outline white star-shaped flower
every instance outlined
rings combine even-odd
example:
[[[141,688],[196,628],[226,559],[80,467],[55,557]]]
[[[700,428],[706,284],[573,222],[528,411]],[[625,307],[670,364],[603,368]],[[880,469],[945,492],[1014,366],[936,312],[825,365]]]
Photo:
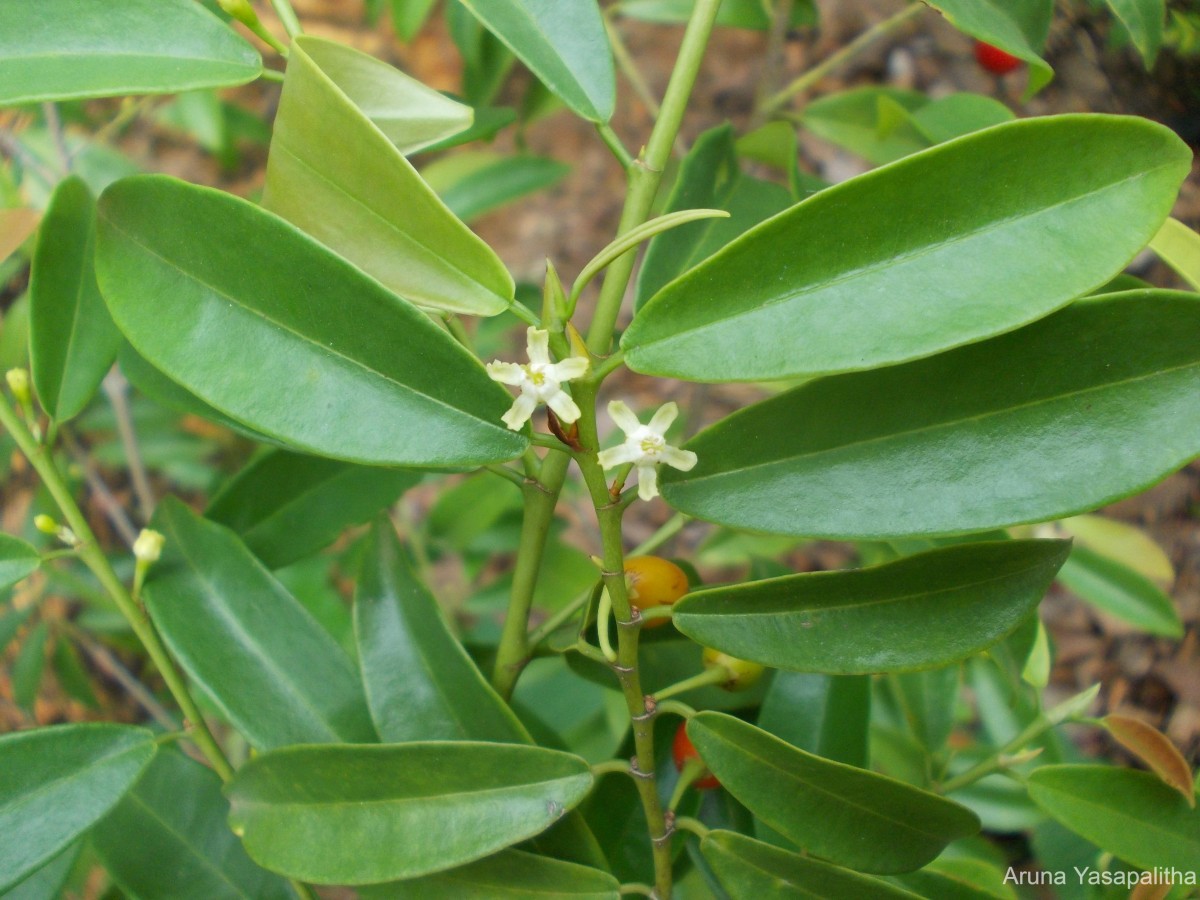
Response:
[[[562,385],[585,374],[590,366],[588,360],[582,357],[570,357],[557,363],[552,363],[549,354],[549,332],[531,327],[527,332],[527,354],[530,362],[524,365],[496,360],[486,365],[489,376],[497,382],[520,387],[521,392],[502,419],[509,429],[517,431],[530,419],[537,405],[543,402],[552,409],[560,421],[569,424],[579,420],[581,411],[571,397],[562,389]]]
[[[646,501],[658,496],[657,465],[662,462],[682,471],[689,471],[697,464],[697,457],[694,452],[679,449],[666,443],[665,433],[678,415],[677,403],[669,402],[661,407],[645,426],[623,401],[613,401],[608,404],[608,413],[625,434],[625,441],[616,447],[601,451],[597,457],[604,470],[632,462],[637,469],[639,497]]]

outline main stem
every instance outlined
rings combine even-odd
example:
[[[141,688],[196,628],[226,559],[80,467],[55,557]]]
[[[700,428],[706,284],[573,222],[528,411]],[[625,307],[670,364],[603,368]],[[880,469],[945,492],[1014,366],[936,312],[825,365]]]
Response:
[[[80,541],[78,553],[120,610],[160,673],[190,726],[191,738],[223,780],[227,782],[234,776],[232,767],[217,743],[147,615],[131,597],[101,550],[87,521],[61,476],[47,448],[39,444],[5,398],[0,397],[0,423],[12,436],[39,476],[61,511],[68,525]]]

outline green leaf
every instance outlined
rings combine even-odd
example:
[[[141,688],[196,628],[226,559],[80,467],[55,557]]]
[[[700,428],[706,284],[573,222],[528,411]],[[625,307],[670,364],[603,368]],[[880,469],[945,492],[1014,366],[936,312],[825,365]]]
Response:
[[[154,566],[143,590],[145,604],[173,655],[190,677],[203,687],[230,722],[259,750],[297,743],[368,742],[376,739],[355,667],[334,640],[228,529],[197,517],[180,501],[168,497],[158,508],[152,525],[167,538],[162,559]]]
[[[96,282],[94,263],[95,225],[95,202],[85,183],[75,175],[62,181],[52,197],[45,216],[31,271],[30,348],[33,381],[43,408],[58,422],[69,420],[84,409],[114,361],[122,339],[110,317]]]
[[[463,63],[463,93],[468,102],[476,106],[485,105],[492,102],[504,83],[514,63],[514,58],[505,46],[485,28],[475,16],[467,10],[460,0],[446,0],[445,15],[452,40],[460,52]]]
[[[101,288],[117,323],[133,345],[154,367],[227,415],[307,451],[352,461],[389,465],[474,465],[518,456],[528,441],[505,428],[499,419],[512,401],[507,391],[489,379],[483,365],[425,316],[278,218],[232,196],[160,176],[141,176],[117,182],[101,199],[97,266]]]
[[[78,702],[92,709],[99,709],[100,705],[92,688],[90,675],[84,667],[72,642],[64,636],[60,636],[55,644],[53,656],[53,670],[59,685],[66,694]]]
[[[798,748],[827,759],[866,769],[869,763],[868,736],[871,703],[870,679],[862,677],[832,676],[811,673],[779,672],[774,677],[763,701],[757,720],[757,726]]]
[[[423,170],[422,175],[438,193],[442,200],[455,215],[469,222],[530,194],[553,186],[570,172],[570,166],[549,158],[525,154],[503,155],[485,151],[443,157]]]
[[[767,897],[780,900],[843,900],[850,897],[891,898],[916,898],[920,896],[877,879],[772,846],[731,831],[717,830],[706,835],[701,843],[701,851],[724,887],[735,898]]]
[[[153,761],[134,787],[92,832],[92,842],[104,866],[127,893],[142,900],[215,900],[219,898],[254,898],[258,900],[290,900],[294,896],[284,880],[258,867],[247,855],[226,823],[230,805],[221,792],[221,781],[213,771],[176,751],[164,751]]]
[[[1076,115],[1013,122],[954,140],[820,192],[758,226],[654,295],[621,338],[630,367],[639,372],[704,381],[773,380],[872,368],[918,358],[1017,328],[1044,316],[1114,276],[1162,225],[1189,165],[1190,152],[1171,131],[1143,119]]]
[[[612,56],[602,15],[597,0],[563,0],[550,4],[535,0],[460,0],[466,7],[497,37],[552,91],[580,116],[596,122],[607,122],[614,113],[616,87]]]
[[[1031,96],[1047,84],[1053,76],[1053,69],[1038,55],[1048,36],[1054,5],[1053,0],[929,0],[928,5],[941,12],[954,27],[977,39],[993,45],[1029,63],[1030,71],[1026,97]]]
[[[246,545],[270,568],[281,568],[330,545],[348,526],[365,523],[420,480],[420,474],[411,471],[364,467],[279,450],[266,453],[244,468],[216,494],[204,516],[237,532]]]
[[[1108,295],[1076,305],[1013,334],[891,369],[823,378],[730,416],[687,443],[700,463],[688,474],[666,469],[661,480],[665,499],[682,512],[732,526],[784,534],[858,539],[970,533],[1023,522],[1042,521],[1095,508],[1145,488],[1200,454],[1200,424],[1191,412],[1200,376],[1200,349],[1189,336],[1200,330],[1200,305],[1193,294],[1147,291]]]
[[[1007,873],[982,860],[967,858],[948,858],[942,857],[921,870],[894,880],[915,891],[928,900],[1017,900],[1018,896],[1010,880],[1006,878]]]
[[[416,877],[471,862],[545,831],[585,796],[593,781],[587,763],[571,755],[535,747],[473,742],[427,742],[368,747],[296,747],[265,754],[244,765],[227,789],[232,803],[230,823],[252,857],[267,868],[317,884],[366,884]]]
[[[82,845],[82,841],[69,845],[56,856],[9,889],[0,894],[3,900],[60,900],[64,895],[64,888],[78,859]]]
[[[403,41],[408,42],[412,40],[420,30],[429,16],[438,0],[391,0],[392,20],[396,33]]]
[[[617,900],[619,884],[611,875],[592,868],[515,850],[509,850],[468,865],[416,879],[360,889],[358,894],[366,900],[446,900],[546,900],[551,897],[561,900]]]
[[[39,551],[24,541],[12,536],[0,533],[0,591],[4,591],[34,572],[39,566],[41,561]]]
[[[1163,587],[1169,587],[1175,580],[1175,570],[1167,553],[1143,528],[1118,520],[1097,515],[1082,515],[1065,519],[1057,523],[1057,527],[1074,540],[1075,544],[1089,549],[1098,554],[1120,563]]]
[[[395,84],[408,85],[407,77],[354,50],[313,37],[301,37],[293,43],[271,147],[263,203],[266,208],[282,216],[408,300],[421,306],[477,315],[493,315],[505,310],[513,300],[513,280],[492,250],[448,210],[388,137],[404,138],[412,124],[403,119],[406,93],[397,97]],[[435,117],[405,143],[411,147],[431,142],[468,126],[470,110],[455,103],[458,128],[448,126]],[[377,81],[342,80],[366,70],[377,79],[382,65],[394,83],[383,84],[385,103],[372,99]],[[397,116],[378,123],[371,116]]]
[[[950,546],[867,569],[802,574],[693,592],[677,602],[672,616],[677,628],[697,642],[741,658],[784,669],[842,674],[906,671],[945,665],[977,653],[1015,629],[1040,602],[1071,547],[1063,541],[1007,541]]]
[[[355,628],[366,695],[378,733],[384,741],[394,743],[418,740],[467,740],[529,743],[529,736],[509,708],[491,688],[446,625],[436,600],[419,581],[389,521],[381,521],[372,529],[355,596]]]
[[[734,150],[733,130],[726,124],[702,134],[682,162],[664,212],[673,213],[694,209],[713,208],[730,212],[729,218],[708,220],[682,226],[654,238],[648,246],[637,280],[637,303],[639,307],[668,282],[703,261],[749,229],[792,205],[790,193],[778,185],[752,178],[741,173]]]
[[[1109,853],[1142,868],[1173,867],[1191,872],[1200,858],[1200,809],[1192,808],[1179,793],[1148,772],[1097,765],[1042,766],[1031,774],[1028,781],[1029,796],[1056,820]]]
[[[1106,557],[1085,547],[1079,546],[1074,548],[1058,575],[1058,580],[1076,595],[1101,610],[1152,634],[1178,638],[1182,637],[1184,630],[1179,614],[1172,599],[1151,581],[1119,562]]]
[[[980,822],[972,812],[951,801],[872,772],[821,759],[794,747],[749,724],[722,713],[702,712],[689,719],[687,733],[722,786],[771,827],[810,854],[863,872],[891,873],[915,870],[936,857],[949,842],[978,832]]]
[[[1162,44],[1166,11],[1165,0],[1106,0],[1108,7],[1124,26],[1148,69],[1153,66]]]
[[[1160,230],[1150,242],[1150,248],[1184,279],[1195,290],[1200,291],[1200,235],[1175,218],[1168,218]]]
[[[13,698],[17,705],[28,712],[33,712],[45,667],[46,655],[46,644],[48,637],[48,623],[42,620],[25,637],[13,666],[11,675]]]
[[[687,23],[695,4],[695,0],[626,0],[614,8],[624,17],[665,24]],[[770,29],[772,19],[761,0],[722,0],[716,21],[717,25],[758,30]],[[817,12],[814,0],[798,0],[793,6],[790,22],[791,27],[802,27],[816,24]]]
[[[30,617],[37,608],[34,606],[27,606],[20,609],[10,609],[0,616],[0,652],[3,652],[16,636],[21,627]]]
[[[191,0],[122,0],[119,8],[89,0],[40,0],[36,3],[0,3],[0,105],[136,94],[157,94],[242,84],[258,77],[263,69],[258,52],[213,15]]]
[[[131,786],[157,750],[152,733],[144,729],[104,722],[34,729],[0,736],[0,771],[7,773],[0,785],[0,891],[9,888],[46,863],[108,812]]]

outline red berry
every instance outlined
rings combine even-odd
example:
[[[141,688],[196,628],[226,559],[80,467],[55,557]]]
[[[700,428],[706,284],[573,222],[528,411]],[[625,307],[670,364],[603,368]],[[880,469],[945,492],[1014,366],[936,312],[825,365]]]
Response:
[[[692,743],[686,732],[686,723],[680,723],[673,742],[673,757],[676,768],[681,772],[688,761],[694,759],[700,759],[700,755]],[[710,773],[695,781],[692,785],[698,790],[704,790],[715,789],[721,785],[715,776]]]
[[[1021,66],[1022,60],[997,47],[982,41],[976,40],[974,47],[975,56],[980,66],[986,70],[996,75],[1004,75],[1013,71]]]

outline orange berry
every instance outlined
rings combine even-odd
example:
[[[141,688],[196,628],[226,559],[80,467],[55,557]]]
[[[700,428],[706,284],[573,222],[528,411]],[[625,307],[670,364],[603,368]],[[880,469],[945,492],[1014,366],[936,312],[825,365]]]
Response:
[[[624,565],[625,577],[631,606],[639,610],[644,610],[658,606],[670,606],[687,593],[689,589],[688,577],[682,569],[670,560],[653,556],[627,558]],[[649,620],[644,627],[649,628],[659,626],[669,621],[665,618]]]

